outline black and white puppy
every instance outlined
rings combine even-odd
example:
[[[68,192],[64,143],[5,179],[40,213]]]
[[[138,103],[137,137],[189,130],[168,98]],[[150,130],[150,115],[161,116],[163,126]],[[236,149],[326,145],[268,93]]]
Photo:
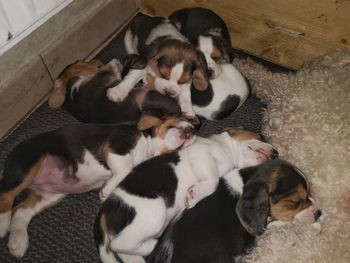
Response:
[[[116,262],[115,254],[124,254],[145,256],[150,254],[157,243],[157,239],[162,233],[170,221],[185,209],[193,207],[201,200],[214,192],[221,176],[233,169],[259,164],[277,156],[277,151],[269,144],[263,141],[260,135],[240,129],[231,129],[220,134],[207,138],[198,137],[194,143],[181,151],[162,155],[142,163],[133,169],[130,174],[126,177],[101,206],[95,222],[95,238],[102,262]]]
[[[300,170],[285,161],[276,159],[266,162],[257,166],[235,170],[222,177],[216,190],[212,195],[204,199],[192,209],[184,211],[180,217],[170,224],[160,239],[155,249],[147,259],[148,263],[179,263],[188,262],[195,263],[212,262],[229,263],[234,262],[246,253],[254,244],[256,236],[262,234],[267,226],[269,216],[272,220],[293,221],[302,224],[312,224],[321,216],[321,211],[317,209],[310,195],[310,186],[306,177]]]
[[[230,35],[226,25],[222,18],[214,12],[208,9],[196,7],[198,8],[185,8],[176,11],[169,16],[169,20],[176,26],[183,35],[187,38],[204,54],[208,67],[208,76],[210,79],[215,78],[222,72],[221,63],[231,63],[233,59],[233,55]]]
[[[202,92],[191,87],[191,98],[195,114],[209,120],[220,120],[227,117],[244,103],[250,94],[250,88],[248,83],[244,76],[239,72],[235,66],[230,63],[223,63],[221,66],[221,73],[214,79],[210,79],[208,88]]]
[[[210,10],[203,8],[185,8],[176,11],[169,16],[169,20],[179,29],[181,33],[191,41],[204,56],[207,64],[207,74],[210,80],[208,89],[202,91],[192,88],[191,91],[191,99],[195,113],[200,116],[210,120],[219,120],[228,116],[243,104],[250,94],[250,90],[247,81],[232,63],[233,57],[230,36],[226,24],[217,14]]]
[[[35,136],[19,144],[8,157],[5,162],[3,173],[0,182],[0,237],[3,238],[10,229],[8,247],[11,253],[18,257],[22,257],[27,249],[28,245],[28,235],[27,228],[32,218],[46,208],[55,204],[68,194],[86,192],[103,186],[100,192],[100,196],[103,201],[112,191],[128,174],[134,166],[151,157],[187,146],[192,143],[195,137],[193,125],[183,118],[169,117],[163,121],[149,116],[141,119],[138,124],[115,124],[111,125],[83,124],[72,125]],[[12,210],[15,198],[25,189],[30,189],[28,197]]]
[[[128,54],[138,54],[144,58],[144,68],[136,70],[131,70],[118,85],[107,90],[107,95],[110,100],[117,102],[123,101],[136,84],[142,79],[149,87],[154,88],[161,93],[176,98],[183,113],[188,116],[195,117],[192,107],[190,89],[192,82],[194,87],[199,90],[205,90],[208,86],[208,80],[206,74],[206,67],[205,62],[200,58],[199,53],[193,45],[178,31],[176,27],[167,20],[159,17],[150,17],[139,13],[130,23],[125,35],[125,46]]]
[[[110,101],[106,95],[108,89],[120,82],[121,78],[126,75],[128,71],[142,67],[142,59],[135,55],[131,56],[127,56],[121,63],[115,59],[106,64],[97,60],[87,61],[78,61],[66,67],[55,81],[54,87],[48,98],[49,107],[56,109],[62,107],[68,111],[75,117],[82,122],[107,123],[138,122],[143,116],[152,116],[161,119],[171,116],[181,117],[181,110],[176,101],[168,96],[161,94],[155,90],[151,90],[143,84],[138,84],[124,101],[119,103]]]

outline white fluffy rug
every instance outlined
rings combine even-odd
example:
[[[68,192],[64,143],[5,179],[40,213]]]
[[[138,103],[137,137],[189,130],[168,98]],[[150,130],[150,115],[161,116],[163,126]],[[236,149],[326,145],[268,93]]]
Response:
[[[238,68],[250,81],[252,85],[252,91],[268,105],[265,114],[264,133],[279,150],[281,157],[295,164],[306,173],[312,184],[312,192],[318,205],[326,216],[322,222],[322,228],[321,232],[310,226],[300,226],[289,224],[283,226],[268,228],[265,234],[258,239],[258,247],[254,248],[251,254],[244,258],[245,262],[337,262],[350,262],[350,50],[337,50],[306,65],[296,73],[272,73],[261,65],[249,60],[238,60],[234,63]]]

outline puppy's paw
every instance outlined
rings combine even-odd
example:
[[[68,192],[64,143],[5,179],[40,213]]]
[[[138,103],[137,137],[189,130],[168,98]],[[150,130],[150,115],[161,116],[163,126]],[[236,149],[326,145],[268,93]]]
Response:
[[[186,208],[189,209],[195,206],[198,201],[196,195],[196,193],[193,185],[191,188],[189,188],[186,194],[186,198],[185,203]]]
[[[28,234],[26,230],[14,230],[16,231],[11,232],[9,239],[8,246],[8,248],[11,254],[17,257],[23,257],[28,247]]]
[[[119,103],[123,101],[127,97],[128,93],[129,92],[122,87],[123,86],[118,85],[115,87],[111,88],[107,90],[107,95],[108,99],[114,102],[119,102]]]
[[[114,189],[115,188],[108,184],[105,184],[102,188],[99,193],[99,197],[102,202],[106,200],[113,191]]]
[[[4,238],[7,233],[9,230],[10,223],[11,217],[11,211],[8,211],[8,212],[0,214],[0,238]]]
[[[117,80],[121,80],[121,72],[123,68],[123,67],[122,63],[117,59],[116,58],[112,59],[109,63],[111,66],[114,74],[117,78]]]

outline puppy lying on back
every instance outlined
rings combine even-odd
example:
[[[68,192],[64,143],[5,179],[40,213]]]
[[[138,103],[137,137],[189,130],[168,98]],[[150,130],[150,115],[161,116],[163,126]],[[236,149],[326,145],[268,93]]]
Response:
[[[158,238],[171,220],[185,209],[195,206],[197,202],[214,192],[221,176],[234,168],[244,167],[259,164],[277,156],[277,151],[269,144],[263,141],[260,135],[239,129],[232,129],[207,139],[198,137],[192,145],[180,151],[162,155],[146,161],[134,168],[130,174],[119,185],[102,205],[95,222],[95,238],[102,262],[116,262],[115,253],[145,256],[150,254],[157,242]]]
[[[191,88],[191,99],[195,113],[200,116],[210,120],[219,120],[228,116],[242,105],[248,97],[250,90],[247,81],[236,68],[232,65],[233,55],[230,36],[225,22],[215,13],[210,10],[203,8],[185,8],[176,11],[169,16],[169,20],[178,28],[180,32],[190,40],[204,56],[208,67],[207,74],[210,80],[208,88],[202,91]]]
[[[120,81],[122,75],[126,75],[129,70],[135,68],[139,67],[140,59],[136,56],[127,56],[124,60],[122,65],[114,59],[105,65],[96,60],[87,62],[83,61],[78,61],[66,67],[56,80],[54,87],[49,97],[48,102],[51,108],[56,108],[63,107],[79,120],[83,122],[106,123],[119,123],[127,121],[138,122],[141,116],[152,116],[160,119],[164,119],[169,116],[181,117],[181,110],[176,101],[173,99],[147,87],[141,84],[137,85],[131,94],[122,102],[118,103],[112,102],[105,96],[108,89]]]
[[[136,84],[142,79],[148,86],[153,87],[161,93],[176,98],[183,113],[188,116],[195,117],[192,107],[190,89],[192,82],[195,89],[204,90],[208,87],[208,80],[206,74],[206,68],[205,61],[201,60],[198,52],[194,46],[170,23],[165,19],[158,17],[152,17],[140,14],[138,14],[129,25],[124,38],[125,46],[128,54],[138,54],[144,58],[144,66],[142,69],[130,70],[121,83],[107,91],[108,98],[113,101],[119,102],[124,100]]]
[[[269,216],[273,220],[294,221],[300,224],[312,224],[321,216],[321,211],[317,209],[310,195],[310,185],[304,174],[294,166],[282,160],[272,160],[260,165],[230,172],[221,179],[215,192],[210,196],[204,199],[193,209],[185,210],[179,218],[170,224],[159,240],[155,249],[147,259],[148,263],[178,263],[189,262],[193,263],[214,262],[227,263],[236,262],[236,258],[243,256],[254,244],[256,236],[262,234],[267,226]]]
[[[132,167],[151,157],[187,146],[194,141],[194,126],[183,118],[169,117],[164,121],[148,116],[144,116],[137,125],[128,123],[107,125],[87,124],[73,125],[49,132],[37,135],[18,145],[6,160],[2,177],[0,183],[0,238],[4,237],[8,230],[10,230],[8,246],[11,253],[18,257],[22,257],[28,246],[28,238],[27,227],[32,217],[46,208],[55,204],[68,194],[85,192],[103,186],[100,192],[100,196],[103,201],[131,170]],[[12,206],[16,197],[25,189],[30,189],[28,197],[12,211]]]

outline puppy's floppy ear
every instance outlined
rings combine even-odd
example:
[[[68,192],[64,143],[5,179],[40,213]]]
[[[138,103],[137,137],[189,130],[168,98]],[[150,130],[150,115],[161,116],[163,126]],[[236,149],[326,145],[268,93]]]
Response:
[[[154,127],[160,125],[163,121],[160,119],[154,116],[150,115],[142,115],[138,123],[138,129],[141,130],[146,130]]]
[[[49,95],[48,99],[48,103],[50,107],[54,109],[59,109],[57,108],[61,107],[65,100],[66,90],[66,85],[64,81],[61,79],[59,78],[55,80],[55,81],[53,89]]]
[[[243,193],[237,203],[236,208],[236,212],[241,223],[247,232],[254,236],[260,235],[264,232],[267,225],[267,221],[270,209],[269,204],[269,196],[268,189],[267,185],[262,182],[253,181],[249,182],[245,185],[243,189]]]
[[[208,77],[206,73],[207,71],[207,66],[204,55],[201,52],[197,51],[197,56],[198,58],[196,62],[196,68],[193,73],[193,85],[196,89],[201,91],[207,89],[209,84],[208,81]]]

